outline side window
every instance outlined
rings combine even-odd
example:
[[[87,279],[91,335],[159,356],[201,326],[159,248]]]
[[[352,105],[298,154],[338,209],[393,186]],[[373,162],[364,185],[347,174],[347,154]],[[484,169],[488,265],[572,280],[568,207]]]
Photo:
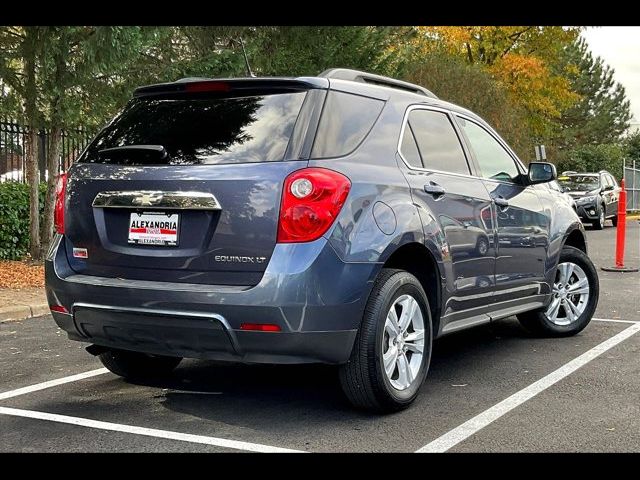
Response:
[[[615,188],[616,186],[617,188],[617,183],[613,177],[612,175],[608,174],[606,175],[607,181],[607,183]]]
[[[423,166],[417,146],[415,138],[408,123],[404,129],[401,147],[401,153],[403,157],[411,166],[420,168]]]
[[[329,91],[323,110],[311,155],[312,158],[336,157],[349,154],[358,146],[370,131],[378,117],[384,105],[384,101],[368,97],[336,91]]]
[[[458,117],[458,120],[467,137],[478,162],[482,176],[489,179],[514,182],[519,175],[519,171],[513,159],[494,137],[489,134],[486,130],[473,122]]]
[[[610,174],[610,178],[615,188],[619,187],[617,180],[611,175]]]
[[[435,111],[417,109],[410,112],[409,117],[409,123],[415,137],[424,168],[448,172],[469,175],[470,171],[461,143],[447,114]]]

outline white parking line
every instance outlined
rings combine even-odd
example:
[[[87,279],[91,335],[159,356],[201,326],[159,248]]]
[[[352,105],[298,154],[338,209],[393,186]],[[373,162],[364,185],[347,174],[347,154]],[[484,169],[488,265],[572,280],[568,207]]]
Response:
[[[73,382],[103,374],[109,371],[105,368],[102,368],[94,370],[57,379],[9,391],[0,393],[0,400],[3,400],[49,388],[60,385]]]
[[[576,358],[532,384],[507,398],[419,449],[416,453],[428,453],[445,452],[465,440],[507,413],[548,388],[623,341],[640,331],[640,321],[634,324]]]
[[[631,324],[638,323],[638,321],[627,320],[615,319],[592,318],[593,321],[605,322],[620,323],[624,323]]]
[[[44,420],[91,428],[146,436],[214,446],[239,450],[268,453],[306,453],[301,451],[259,444],[191,434],[121,424],[92,420],[84,418],[34,411],[4,407],[0,407],[0,415],[5,415]]]

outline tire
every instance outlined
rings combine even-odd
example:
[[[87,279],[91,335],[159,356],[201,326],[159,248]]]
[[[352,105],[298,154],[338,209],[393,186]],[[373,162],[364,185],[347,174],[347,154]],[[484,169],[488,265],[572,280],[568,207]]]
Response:
[[[488,239],[484,237],[480,237],[477,241],[476,246],[476,250],[480,256],[485,256],[488,252],[489,248],[489,244]]]
[[[593,228],[596,230],[601,230],[604,228],[606,220],[605,215],[605,209],[604,205],[601,204],[598,210],[598,217],[593,223]]]
[[[427,375],[430,362],[432,346],[432,321],[427,297],[419,281],[412,275],[406,271],[394,269],[383,269],[377,279],[367,302],[362,321],[350,358],[346,364],[340,366],[339,375],[341,385],[346,396],[355,407],[379,413],[387,413],[401,410],[408,407],[416,398]],[[386,323],[392,307],[396,313],[400,312],[399,320],[403,320],[402,313],[405,309],[403,302],[410,306],[405,311],[416,311],[407,329],[408,336],[390,335],[390,327]],[[409,342],[412,337],[419,341],[416,328],[414,331],[412,326],[420,325],[419,315],[422,319],[423,341],[421,357],[417,357],[413,348],[405,349],[404,361],[401,354],[393,354],[403,350]],[[385,356],[393,360],[387,364],[393,369],[390,377],[386,372],[384,365]],[[401,376],[400,368],[404,365],[403,371],[410,371],[411,375]],[[409,382],[403,389],[396,386],[404,380]]]
[[[611,219],[612,221],[612,223],[613,227],[617,227],[618,223],[618,216],[617,214]]]
[[[135,379],[155,378],[163,376],[169,373],[178,366],[183,358],[147,354],[115,349],[110,349],[98,355],[98,357],[104,366],[113,373],[124,378]]]
[[[562,337],[575,335],[581,331],[589,324],[597,306],[599,294],[599,282],[597,272],[589,257],[582,251],[573,247],[565,246],[560,255],[554,288],[555,293],[558,279],[562,277],[560,273],[561,265],[569,263],[574,265],[574,272],[571,276],[570,281],[575,277],[574,286],[579,280],[582,272],[589,288],[586,299],[578,295],[568,296],[568,301],[577,304],[577,309],[582,309],[581,313],[567,323],[568,315],[562,302],[562,293],[557,297],[553,294],[552,299],[549,306],[538,310],[526,312],[516,316],[525,329],[536,335],[554,337]],[[548,314],[556,298],[560,299],[560,307],[556,313],[558,317],[555,322],[549,318]],[[561,319],[561,312],[565,313],[565,319]]]

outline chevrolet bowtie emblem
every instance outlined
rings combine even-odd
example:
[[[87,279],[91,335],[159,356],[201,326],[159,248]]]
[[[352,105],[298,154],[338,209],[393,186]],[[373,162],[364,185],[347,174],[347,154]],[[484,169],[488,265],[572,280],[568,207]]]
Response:
[[[132,201],[133,204],[143,206],[150,206],[159,204],[163,198],[163,194],[153,194],[146,193],[134,198]]]

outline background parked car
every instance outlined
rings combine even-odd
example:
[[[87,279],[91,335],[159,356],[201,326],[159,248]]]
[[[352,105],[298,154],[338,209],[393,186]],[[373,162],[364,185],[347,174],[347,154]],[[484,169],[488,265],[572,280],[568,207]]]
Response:
[[[597,173],[568,173],[557,178],[564,192],[571,196],[576,201],[577,212],[583,222],[591,223],[595,229],[603,229],[607,218],[612,220],[613,226],[617,225],[617,215],[619,194],[621,190],[616,180],[609,172],[603,170]]]

